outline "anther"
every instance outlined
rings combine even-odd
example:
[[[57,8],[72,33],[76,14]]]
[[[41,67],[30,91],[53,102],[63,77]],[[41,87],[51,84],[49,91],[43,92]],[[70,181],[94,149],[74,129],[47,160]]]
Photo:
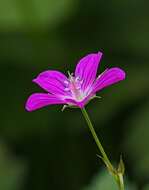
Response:
[[[70,91],[69,87],[68,87],[64,89],[66,92]]]

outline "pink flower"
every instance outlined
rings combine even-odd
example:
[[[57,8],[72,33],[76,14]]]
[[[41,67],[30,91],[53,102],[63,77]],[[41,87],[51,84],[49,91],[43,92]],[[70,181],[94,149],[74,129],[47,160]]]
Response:
[[[75,72],[74,76],[72,73],[68,78],[65,75],[60,72],[52,70],[50,70],[40,73],[38,77],[32,81],[36,83],[49,93],[37,93],[33,94],[29,97],[27,102],[26,104],[26,108],[28,111],[32,111],[45,106],[52,104],[59,104],[74,105],[79,107],[82,108],[88,100],[94,96],[96,92],[105,87],[112,84],[124,79],[125,77],[125,72],[122,70],[118,68],[112,68],[106,71],[103,74],[99,75],[96,79],[96,76],[98,65],[100,61],[102,55],[101,51],[96,54],[90,54],[85,57],[78,62]]]

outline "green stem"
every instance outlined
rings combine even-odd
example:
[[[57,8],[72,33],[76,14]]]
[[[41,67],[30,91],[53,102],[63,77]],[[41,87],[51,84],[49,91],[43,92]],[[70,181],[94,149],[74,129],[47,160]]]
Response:
[[[117,183],[119,187],[119,190],[124,190],[123,180],[123,176],[118,175],[117,171],[115,169],[108,158],[104,150],[102,145],[101,144],[101,143],[98,138],[93,126],[89,117],[84,107],[81,110],[84,117],[88,125],[94,139],[102,155],[104,160],[108,166],[113,175],[114,176]]]
[[[115,170],[108,158],[99,140],[94,129],[90,119],[85,109],[86,108],[82,108],[81,110],[83,114],[84,118],[85,118],[90,130],[95,141],[100,151],[101,152],[104,159],[110,168],[112,172],[113,171]]]
[[[119,190],[124,190],[123,176],[121,173],[119,174],[118,175],[118,180]]]

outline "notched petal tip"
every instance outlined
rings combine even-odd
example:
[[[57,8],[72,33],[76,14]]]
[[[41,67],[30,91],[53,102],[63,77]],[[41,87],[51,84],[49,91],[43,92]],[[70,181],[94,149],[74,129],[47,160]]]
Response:
[[[32,82],[37,83],[37,78],[34,78],[32,81]]]
[[[30,95],[26,103],[25,107],[27,111],[33,111],[34,110],[33,107],[32,102],[33,98],[32,100],[33,96],[34,95]]]
[[[124,71],[120,69],[119,68],[120,71],[122,80],[125,79],[126,75]]]
[[[121,80],[124,80],[125,79],[125,75],[126,75],[124,71],[123,70],[116,67],[117,68],[114,68],[108,69],[112,72],[110,73],[114,72],[113,73],[111,77],[111,78],[114,77],[112,78],[117,78],[117,79],[116,83],[117,82]]]
[[[93,91],[95,92],[105,87],[115,83],[121,80],[125,79],[125,72],[122,70],[118,68],[112,68],[106,71],[101,75],[97,79],[93,86]]]
[[[89,54],[81,59],[78,63],[76,67],[75,74],[75,78],[79,77],[78,76],[83,80],[82,89],[83,91],[92,85],[95,79],[98,67],[98,65],[102,56],[102,53],[100,52],[96,53]]]
[[[102,56],[102,52],[98,52],[97,54],[99,57],[100,59]]]
[[[31,111],[30,107],[29,107],[27,103],[25,106],[25,108],[27,111]]]

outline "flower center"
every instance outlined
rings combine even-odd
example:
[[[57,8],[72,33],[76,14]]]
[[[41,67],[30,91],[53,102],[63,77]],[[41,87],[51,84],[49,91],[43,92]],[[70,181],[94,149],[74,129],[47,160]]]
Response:
[[[65,92],[66,91],[72,92],[71,93],[73,98],[78,101],[82,101],[83,99],[82,94],[81,87],[84,81],[84,80],[82,79],[78,76],[75,78],[72,73],[71,75],[68,71],[69,77],[69,81],[64,80],[64,84],[66,84]]]

